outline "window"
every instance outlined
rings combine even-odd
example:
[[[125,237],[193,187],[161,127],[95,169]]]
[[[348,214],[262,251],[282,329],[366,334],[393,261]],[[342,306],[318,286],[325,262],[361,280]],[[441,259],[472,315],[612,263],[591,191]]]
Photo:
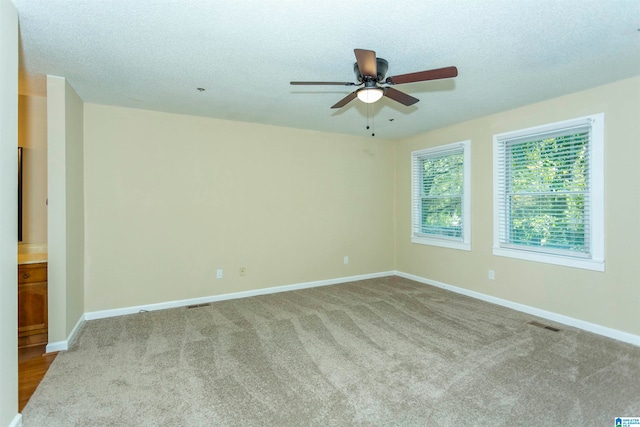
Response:
[[[603,180],[604,113],[591,116],[498,135],[494,135],[494,255],[505,256],[600,271],[604,271],[604,209]]]
[[[412,152],[412,242],[470,251],[470,140]]]

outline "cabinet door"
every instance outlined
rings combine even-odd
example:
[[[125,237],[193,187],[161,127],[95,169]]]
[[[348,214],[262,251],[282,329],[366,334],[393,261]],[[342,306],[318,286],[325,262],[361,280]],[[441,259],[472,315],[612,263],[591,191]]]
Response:
[[[47,332],[48,322],[47,282],[40,282],[38,283],[24,283],[19,285],[18,290],[18,336],[24,336]]]

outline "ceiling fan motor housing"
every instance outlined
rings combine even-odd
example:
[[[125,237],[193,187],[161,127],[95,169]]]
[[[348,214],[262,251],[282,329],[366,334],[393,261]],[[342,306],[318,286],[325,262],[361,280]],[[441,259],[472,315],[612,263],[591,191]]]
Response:
[[[376,58],[377,76],[361,76],[359,69],[357,61],[354,65],[354,72],[356,76],[357,81],[360,83],[366,82],[366,78],[368,77],[372,78],[375,77],[374,82],[383,82],[388,68],[388,63],[386,59],[380,58]]]

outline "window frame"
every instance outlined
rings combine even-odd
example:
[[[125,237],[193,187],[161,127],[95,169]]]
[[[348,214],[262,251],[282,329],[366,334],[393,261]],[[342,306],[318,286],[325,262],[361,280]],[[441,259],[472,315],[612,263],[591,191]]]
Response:
[[[584,269],[603,272],[605,268],[604,239],[604,127],[605,121],[604,112],[592,115],[494,135],[493,140],[493,255]],[[501,229],[506,225],[500,220],[508,215],[500,215],[500,200],[506,194],[500,191],[500,176],[505,174],[500,169],[500,146],[510,140],[550,132],[565,130],[588,123],[591,125],[589,144],[589,229],[584,236],[590,240],[590,253],[588,257],[583,254],[570,255],[554,253],[554,249],[539,246],[534,249],[518,248],[517,244],[503,243],[500,240]],[[506,181],[502,187],[507,188]]]
[[[419,150],[411,152],[411,242],[414,243],[467,251],[471,251],[471,139],[462,141]],[[461,238],[452,238],[444,236],[433,235],[418,233],[416,230],[416,224],[421,222],[422,212],[421,203],[417,202],[422,199],[422,189],[420,183],[421,179],[416,179],[416,163],[419,159],[427,157],[434,157],[444,152],[451,151],[461,149],[463,156],[463,174],[462,195],[461,199],[462,205],[462,234]]]

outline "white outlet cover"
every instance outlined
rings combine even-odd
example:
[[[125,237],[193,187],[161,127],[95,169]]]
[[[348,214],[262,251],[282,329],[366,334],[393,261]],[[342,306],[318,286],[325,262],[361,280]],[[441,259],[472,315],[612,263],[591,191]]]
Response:
[[[222,278],[223,276],[223,271],[222,269],[218,269],[217,272],[217,278]]]

